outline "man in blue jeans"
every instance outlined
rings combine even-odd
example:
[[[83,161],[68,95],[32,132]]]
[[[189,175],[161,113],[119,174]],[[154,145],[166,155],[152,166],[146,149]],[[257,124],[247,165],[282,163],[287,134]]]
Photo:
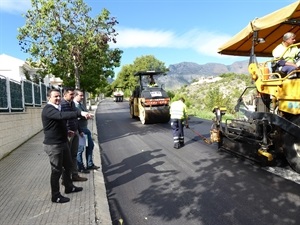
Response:
[[[81,117],[78,119],[78,123],[81,130],[85,135],[87,137],[86,156],[86,168],[85,168],[82,157],[84,151],[84,147],[83,145],[79,145],[78,149],[77,158],[77,163],[79,171],[85,171],[85,169],[90,170],[98,169],[101,167],[94,165],[93,161],[93,157],[94,141],[93,141],[91,132],[88,128],[88,121],[85,117]],[[82,102],[84,98],[84,93],[82,90],[76,89],[75,92],[74,102],[76,107],[80,110],[85,112],[89,112],[86,108],[82,103]]]

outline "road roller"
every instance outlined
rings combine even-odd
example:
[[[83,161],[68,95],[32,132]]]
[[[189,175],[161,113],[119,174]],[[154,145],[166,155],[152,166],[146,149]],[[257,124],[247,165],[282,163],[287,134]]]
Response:
[[[237,34],[219,49],[219,54],[242,56],[250,55],[248,68],[249,72],[249,79],[252,79],[252,86],[247,87],[240,96],[235,107],[236,115],[233,119],[223,119],[226,112],[226,107],[222,106],[217,106],[212,110],[215,114],[210,132],[210,141],[217,143],[218,148],[240,156],[248,158],[264,166],[276,166],[283,165],[288,166],[300,174],[300,72],[299,67],[287,74],[283,73],[279,61],[285,59],[284,54],[289,51],[291,47],[297,46],[299,48],[300,43],[296,43],[288,47],[281,57],[275,59],[272,55],[272,50],[282,42],[283,35],[288,32],[292,32],[296,34],[296,38],[300,38],[300,20],[298,14],[300,7],[299,0],[289,6],[261,18],[257,18],[251,22],[247,27]],[[299,57],[295,56],[295,63],[296,65]]]
[[[164,72],[158,71],[137,71],[134,75],[139,77],[138,81],[139,85],[136,86],[129,99],[130,114],[131,118],[139,118],[142,124],[165,123],[169,122],[170,118],[170,99],[166,91],[164,90],[163,85],[158,86],[155,80],[155,76],[164,75]],[[147,80],[147,82],[144,81]]]

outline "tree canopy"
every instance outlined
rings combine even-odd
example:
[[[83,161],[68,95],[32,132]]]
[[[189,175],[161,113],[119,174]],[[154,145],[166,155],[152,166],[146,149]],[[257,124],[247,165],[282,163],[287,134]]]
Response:
[[[120,87],[124,87],[122,88],[128,90],[131,92],[138,83],[138,77],[134,76],[135,73],[139,71],[147,71],[151,70],[158,71],[167,72],[168,70],[165,65],[165,63],[157,59],[152,55],[146,55],[144,56],[138,57],[134,60],[133,64],[129,64],[122,67],[120,73],[119,71],[117,79],[112,83],[112,89],[119,86]]]
[[[89,15],[91,8],[86,5],[83,0],[31,0],[32,9],[28,10],[25,15],[26,21],[25,25],[18,29],[19,33],[17,37],[22,51],[29,53],[31,57],[27,60],[34,66],[41,69],[41,75],[52,74],[63,79],[64,85],[78,87],[90,92],[95,92],[96,88],[106,82],[106,78],[114,76],[114,68],[120,66],[120,62],[122,51],[116,48],[110,48],[109,43],[116,43],[116,38],[118,34],[114,27],[118,22],[115,17],[110,17],[110,13],[107,9],[103,9],[100,15],[92,19]]]

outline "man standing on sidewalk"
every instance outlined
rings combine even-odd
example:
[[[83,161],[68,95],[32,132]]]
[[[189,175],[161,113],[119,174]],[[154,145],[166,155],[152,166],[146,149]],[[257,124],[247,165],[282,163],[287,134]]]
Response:
[[[78,135],[83,135],[83,134],[79,127],[77,118],[73,118],[75,119],[68,119],[67,121],[67,125],[69,140],[69,147],[71,152],[72,164],[73,164],[72,169],[72,173],[71,177],[73,181],[87,181],[87,179],[88,178],[79,176],[77,164],[77,153],[78,151],[79,139]],[[73,101],[74,97],[74,89],[72,88],[64,88],[63,94],[63,98],[61,101],[61,110],[65,112],[73,111],[77,111],[78,110],[75,105]]]
[[[91,131],[88,128],[88,120],[84,117],[80,117],[78,121],[79,126],[81,130],[86,135],[88,144],[86,148],[86,169],[91,170],[101,168],[98,166],[94,165],[93,160],[93,155],[94,143],[92,137]],[[78,109],[87,112],[89,111],[86,108],[83,103],[84,96],[84,92],[82,90],[76,89],[75,90],[75,94],[74,101],[75,105]],[[82,155],[84,150],[84,146],[79,146],[78,150],[77,159],[78,167],[79,171],[85,171],[84,163],[83,162]]]
[[[51,177],[50,181],[51,187],[51,198],[52,202],[58,203],[62,203],[69,202],[70,199],[61,195],[59,182],[61,175],[63,176],[65,189],[65,194],[82,191],[84,188],[74,186],[71,179],[71,167],[72,169],[71,157],[68,145],[68,136],[66,124],[65,120],[70,119],[78,118],[79,116],[83,116],[89,119],[89,114],[80,110],[76,111],[68,112],[61,112],[60,105],[61,98],[60,91],[55,89],[50,89],[48,92],[48,102],[45,106],[42,111],[42,120],[44,135],[44,139],[43,144],[45,152],[48,154],[50,160],[51,168]]]

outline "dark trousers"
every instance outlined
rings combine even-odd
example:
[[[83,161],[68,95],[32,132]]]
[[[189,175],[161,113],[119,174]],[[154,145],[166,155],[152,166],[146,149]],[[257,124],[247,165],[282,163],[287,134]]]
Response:
[[[179,144],[181,145],[184,144],[184,141],[183,120],[179,119],[171,119],[171,125],[173,137],[174,145]]]
[[[78,175],[78,174],[77,157],[79,141],[79,138],[77,133],[76,133],[70,138],[69,139],[69,147],[71,155],[72,162],[72,166],[71,173],[73,175]]]
[[[65,143],[54,145],[45,145],[44,143],[44,151],[48,154],[50,162],[51,168],[51,174],[50,178],[51,192],[52,197],[56,197],[60,195],[60,187],[59,182],[61,175],[62,175],[66,189],[69,189],[73,187],[73,184],[71,178],[71,169],[72,165],[70,152],[67,141]]]
[[[288,65],[286,65],[282,67],[281,71],[287,74],[291,73],[292,71],[296,70],[296,67],[294,66]]]

